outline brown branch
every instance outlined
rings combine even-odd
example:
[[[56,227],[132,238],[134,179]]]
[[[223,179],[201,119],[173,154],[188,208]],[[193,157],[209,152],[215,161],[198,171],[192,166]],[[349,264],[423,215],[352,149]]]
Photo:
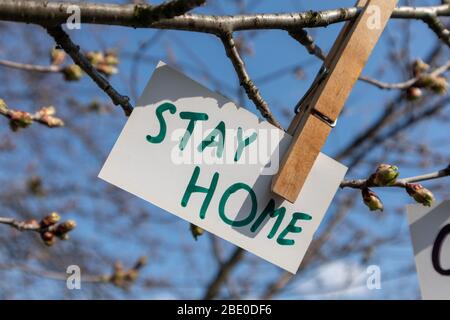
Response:
[[[43,241],[46,245],[50,246],[54,244],[57,238],[64,240],[68,240],[69,238],[68,233],[76,227],[76,223],[72,220],[68,220],[59,224],[60,216],[55,212],[53,212],[43,218],[40,222],[34,219],[23,221],[12,218],[6,217],[0,217],[0,224],[7,225],[17,230],[22,231],[29,231],[38,233]]]
[[[307,49],[308,53],[315,56],[321,60],[323,61],[326,59],[326,55],[322,49],[317,45],[315,44],[314,39],[303,29],[299,29],[301,30],[289,30],[288,32],[290,36],[296,40]]]
[[[66,22],[71,14],[66,11],[72,5],[78,6],[83,14],[83,23],[126,26],[135,28],[139,27],[146,28],[173,29],[220,34],[225,31],[231,31],[261,29],[285,29],[315,27],[322,27],[332,24],[354,19],[361,10],[355,7],[318,11],[312,11],[275,14],[257,14],[222,16],[187,14],[176,16],[203,3],[205,1],[172,1],[178,3],[187,3],[191,6],[187,6],[171,15],[160,7],[157,15],[158,9],[150,5],[94,3],[72,2],[58,2],[39,0],[2,0],[0,4],[0,20],[52,25],[60,25]],[[446,3],[441,5],[416,7],[406,6],[395,8],[391,18],[402,19],[425,19],[431,15],[440,16],[450,16],[450,6]],[[174,16],[170,19],[166,17]]]
[[[46,73],[58,73],[62,72],[63,68],[61,66],[53,65],[46,66],[30,64],[20,63],[7,60],[0,60],[0,65],[6,67],[18,69],[26,71],[30,71]]]
[[[84,55],[80,52],[80,48],[71,40],[67,33],[66,34],[60,25],[55,27],[47,27],[47,32],[53,37],[55,41],[72,59],[98,86],[101,89],[109,96],[114,104],[121,106],[126,116],[130,115],[133,109],[133,108],[129,101],[129,97],[123,96],[115,90],[104,76],[98,71],[95,68]]]
[[[384,82],[364,76],[360,76],[358,80],[374,85],[379,88],[382,89],[392,90],[393,89],[403,90],[415,85],[415,84],[419,82],[424,75],[431,76],[438,76],[446,72],[450,69],[450,60],[447,63],[437,68],[429,73],[422,74],[416,77],[410,79],[403,82],[395,83],[390,83]]]
[[[236,247],[229,258],[229,259],[222,264],[213,280],[211,282],[207,287],[206,292],[203,298],[205,300],[214,299],[218,294],[222,285],[227,279],[232,271],[235,267],[241,260],[244,256],[245,252],[242,248]]]
[[[240,56],[231,33],[227,32],[220,36],[227,55],[232,63],[235,70],[237,74],[241,85],[245,90],[249,99],[253,101],[255,105],[258,109],[263,117],[269,122],[278,128],[282,129],[281,125],[276,119],[272,113],[267,103],[260,94],[258,89],[249,76],[247,71],[246,71],[244,63]]]
[[[394,90],[392,89],[402,90],[406,89],[414,85],[419,82],[424,75],[434,76],[438,76],[446,72],[450,69],[450,60],[447,63],[437,68],[432,72],[419,75],[418,76],[402,82],[396,83],[389,83],[380,81],[367,76],[361,75],[358,80],[371,84],[381,89]],[[318,58],[323,61],[326,59],[326,55],[322,49],[316,44],[314,40],[303,28],[299,30],[288,30],[289,35],[296,40],[307,49],[308,53]]]
[[[434,172],[427,174],[405,178],[396,180],[396,182],[390,185],[379,186],[374,183],[373,179],[369,178],[367,179],[363,179],[345,180],[340,183],[340,188],[347,188],[362,189],[372,187],[393,187],[406,188],[407,184],[420,182],[425,181],[432,180],[445,177],[450,176],[450,165],[447,168]]]
[[[56,109],[52,106],[43,107],[36,112],[32,114],[24,111],[18,110],[13,110],[9,109],[5,102],[0,98],[0,115],[4,116],[10,120],[10,127],[13,131],[17,131],[18,129],[27,127],[33,123],[33,122],[37,122],[50,128],[59,127],[64,126],[64,122],[59,118],[55,117]]]
[[[438,37],[440,39],[448,46],[450,47],[450,32],[441,21],[436,14],[429,14],[428,16],[422,19]]]
[[[114,265],[112,273],[99,275],[88,275],[82,274],[80,281],[86,283],[109,283],[124,289],[127,288],[136,281],[139,274],[142,269],[146,264],[146,257],[140,257],[130,269],[124,270],[122,265],[119,261]],[[8,270],[13,269],[17,269],[26,273],[55,280],[66,281],[69,275],[66,273],[36,269],[25,265],[15,264],[0,264],[0,269]]]

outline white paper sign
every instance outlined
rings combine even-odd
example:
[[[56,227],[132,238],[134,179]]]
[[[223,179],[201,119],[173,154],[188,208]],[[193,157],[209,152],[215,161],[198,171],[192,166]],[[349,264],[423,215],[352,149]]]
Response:
[[[414,251],[419,280],[423,299],[450,299],[450,201],[446,201],[440,204],[429,207],[425,207],[421,205],[411,205],[407,207],[410,230]]]
[[[345,173],[347,168],[324,155],[320,154],[295,204],[290,203],[271,193],[270,188],[273,174],[277,172],[279,160],[289,146],[291,136],[278,129],[220,95],[209,90],[163,63],[159,63],[141,98],[121,133],[99,175],[104,180],[152,203],[289,271],[295,273]]]

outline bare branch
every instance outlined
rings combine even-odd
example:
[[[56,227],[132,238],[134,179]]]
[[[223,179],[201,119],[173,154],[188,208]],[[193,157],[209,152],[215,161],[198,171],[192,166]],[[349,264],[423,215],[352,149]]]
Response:
[[[431,14],[427,17],[422,19],[430,28],[433,32],[435,32],[439,39],[441,39],[446,45],[450,47],[450,32],[441,21],[436,14]]]
[[[37,122],[51,128],[64,126],[64,122],[59,118],[55,117],[56,109],[52,106],[43,107],[33,114],[24,111],[18,110],[13,110],[9,109],[5,102],[0,98],[0,115],[1,115],[9,119],[10,128],[14,131],[16,131],[21,128],[25,128],[32,124],[33,122]]]
[[[45,66],[30,64],[20,63],[7,60],[0,60],[0,65],[2,66],[28,71],[40,72],[45,73],[58,73],[62,72],[63,68],[61,66],[53,65]]]
[[[245,251],[241,248],[237,247],[234,250],[229,259],[222,264],[213,280],[211,282],[207,287],[206,292],[203,299],[208,300],[215,298],[218,294],[222,285],[227,279],[229,275],[237,264],[239,263],[244,256]]]
[[[123,96],[115,90],[104,76],[96,70],[86,57],[80,52],[80,48],[71,40],[67,33],[66,34],[60,25],[55,27],[48,27],[47,31],[54,39],[57,44],[61,46],[78,66],[97,84],[99,88],[103,90],[111,99],[115,105],[120,105],[124,111],[126,116],[130,115],[133,108],[129,101],[129,97]]]
[[[320,47],[316,45],[313,39],[304,29],[299,29],[301,30],[292,30],[288,31],[289,35],[296,40],[307,49],[308,53],[317,57],[321,60],[324,61],[326,57],[325,53],[323,51]]]
[[[404,188],[410,183],[414,183],[436,179],[445,177],[450,176],[450,165],[447,168],[434,172],[427,174],[400,179],[399,179],[394,183],[390,185],[378,186],[371,178],[365,179],[345,180],[340,183],[340,188],[347,188],[362,189],[370,187],[397,187]]]
[[[354,19],[361,10],[355,7],[330,10],[279,14],[258,14],[227,16],[220,16],[187,14],[176,16],[183,13],[183,10],[178,10],[171,15],[161,7],[157,11],[158,6],[125,4],[123,5],[102,3],[52,2],[40,0],[3,0],[0,4],[0,20],[52,25],[59,25],[65,23],[70,15],[67,10],[68,6],[77,5],[83,13],[83,23],[114,25],[133,27],[183,30],[219,34],[225,31],[232,31],[256,29],[285,29],[313,27],[321,27]],[[405,19],[417,19],[422,20],[427,19],[431,16],[450,16],[450,6],[446,4],[434,6],[417,7],[405,6],[396,8],[393,13],[392,18]],[[205,1],[180,1],[175,2],[186,2],[192,4],[183,8],[186,12]]]
[[[429,73],[422,74],[416,77],[407,80],[403,82],[395,83],[390,83],[384,82],[368,77],[364,76],[360,76],[358,80],[374,85],[379,88],[382,89],[392,90],[395,89],[403,90],[408,88],[416,84],[424,75],[433,76],[438,76],[446,72],[450,69],[450,60],[447,63],[437,68]]]
[[[116,262],[113,269],[113,272],[109,274],[95,275],[82,274],[81,278],[81,282],[86,283],[109,283],[121,288],[126,289],[137,280],[139,273],[146,264],[146,257],[140,257],[130,269],[125,270],[120,262]],[[67,273],[37,269],[29,266],[18,264],[1,264],[0,269],[4,269],[8,270],[13,269],[17,269],[30,274],[55,280],[66,281],[68,276]]]
[[[39,222],[37,220],[33,219],[25,221],[21,221],[13,218],[5,217],[0,217],[0,224],[7,225],[20,231],[30,231],[34,232],[39,233],[42,240],[47,246],[52,246],[55,242],[57,238],[64,240],[68,240],[69,238],[68,233],[76,227],[76,223],[72,220],[68,220],[64,222],[60,223],[59,222],[61,218],[55,211],[46,216]]]
[[[228,57],[231,61],[240,81],[240,83],[245,90],[249,99],[252,100],[264,118],[270,122],[270,123],[279,128],[282,129],[280,124],[273,115],[266,101],[262,97],[259,92],[259,90],[253,82],[246,71],[244,63],[240,56],[231,33],[227,32],[220,37],[224,46],[226,53]]]

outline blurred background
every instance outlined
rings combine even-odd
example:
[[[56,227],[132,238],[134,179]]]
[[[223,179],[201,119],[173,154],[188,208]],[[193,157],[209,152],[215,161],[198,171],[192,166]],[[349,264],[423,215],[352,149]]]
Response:
[[[0,117],[0,215],[21,220],[32,218],[39,219],[55,210],[64,220],[73,219],[78,223],[69,241],[59,241],[50,247],[45,246],[36,233],[18,231],[0,224],[0,299],[178,299],[218,298],[347,299],[419,299],[420,294],[406,216],[405,206],[414,201],[403,189],[387,188],[376,190],[384,204],[384,212],[371,212],[362,202],[360,191],[351,189],[339,190],[297,275],[293,278],[279,268],[249,253],[237,254],[235,246],[207,233],[194,240],[188,223],[99,179],[97,175],[127,119],[86,75],[78,81],[66,81],[60,73],[31,72],[0,66],[0,96],[10,107],[31,112],[52,104],[66,126],[52,129],[36,124],[14,132],[8,127],[8,119]],[[397,165],[403,178],[445,168],[450,162],[450,141],[448,137],[450,116],[448,96],[426,91],[418,101],[407,100],[404,90],[384,90],[360,81],[354,88],[336,127],[329,138],[323,152],[350,167],[347,178],[367,178],[381,162]],[[119,59],[118,73],[111,76],[111,83],[123,94],[129,95],[134,105],[159,60],[165,61],[212,90],[218,91],[242,106],[259,115],[252,102],[247,99],[219,40],[211,35],[180,31],[140,29],[82,24],[81,30],[69,30],[70,37],[86,51],[115,51]],[[294,107],[310,85],[322,62],[310,54],[284,31],[237,31],[235,37],[249,73],[285,129],[294,115]],[[421,21],[396,19],[390,22],[362,74],[387,82],[400,82],[412,78],[412,64],[418,57],[434,67],[444,64],[450,59],[449,48]],[[38,65],[48,65],[54,43],[42,27],[0,21],[0,59]],[[308,11],[354,6],[354,0],[320,1],[208,0],[206,5],[192,12],[219,15]],[[114,274],[114,264],[119,260],[127,271],[142,256],[147,257],[147,265],[139,269],[137,278],[125,283],[116,283],[97,276]],[[308,30],[322,49],[329,50],[343,24]],[[82,282],[82,290],[67,290],[65,281],[67,265],[80,265],[83,277],[91,278],[92,282]],[[425,183],[439,202],[450,197],[449,178]],[[381,290],[369,290],[366,285],[369,265],[378,265],[381,271]],[[399,5],[437,5],[439,0],[400,0]],[[227,276],[215,287],[215,281],[226,266]]]

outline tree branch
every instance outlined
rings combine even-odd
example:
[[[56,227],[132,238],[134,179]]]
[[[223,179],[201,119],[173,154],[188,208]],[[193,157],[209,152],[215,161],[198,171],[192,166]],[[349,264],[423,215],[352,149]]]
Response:
[[[63,68],[60,66],[56,65],[52,65],[46,66],[30,64],[20,63],[12,61],[6,60],[0,60],[0,65],[6,67],[13,68],[26,71],[30,71],[46,73],[58,73],[62,72]]]
[[[42,240],[47,246],[52,246],[55,242],[57,238],[64,240],[68,240],[69,238],[68,233],[76,227],[76,223],[72,220],[68,220],[64,222],[60,223],[59,222],[61,218],[56,212],[53,212],[43,218],[40,222],[34,219],[23,221],[17,220],[13,218],[5,217],[0,217],[0,224],[7,225],[20,231],[30,231],[34,232],[39,233]]]
[[[264,118],[268,120],[270,123],[279,128],[282,129],[280,124],[273,115],[267,103],[260,94],[258,89],[249,76],[247,71],[246,71],[244,63],[240,56],[235,44],[235,42],[230,32],[227,32],[220,36],[226,52],[228,57],[231,61],[240,81],[240,83],[245,90],[249,99],[252,100]]]
[[[450,164],[447,168],[434,172],[427,174],[400,179],[399,179],[394,183],[390,185],[380,186],[376,185],[371,178],[367,179],[363,179],[345,180],[340,183],[340,188],[347,188],[362,189],[370,187],[396,187],[405,188],[408,184],[437,179],[440,178],[450,176]]]
[[[244,256],[245,251],[241,248],[237,247],[234,250],[229,259],[222,264],[213,280],[211,282],[207,287],[206,292],[203,298],[205,300],[209,300],[214,298],[217,296],[222,285],[226,280],[231,272],[238,263]]]
[[[143,28],[174,29],[219,34],[225,31],[232,31],[256,29],[282,29],[322,27],[332,24],[354,19],[361,10],[355,7],[335,9],[331,10],[276,14],[256,14],[225,16],[203,15],[189,14],[179,15],[205,2],[203,1],[171,1],[179,3],[184,2],[191,4],[183,8],[185,10],[169,11],[148,5],[93,3],[65,2],[52,2],[40,0],[3,0],[0,4],[0,20],[52,25],[64,24],[72,13],[68,8],[73,5],[80,7],[83,17],[83,23],[126,26],[126,27]],[[422,20],[427,19],[431,16],[450,16],[450,6],[446,4],[434,6],[424,6],[420,7],[404,6],[396,8],[392,14],[392,18],[403,19],[417,19]]]
[[[450,61],[446,61],[448,62],[429,73],[422,74],[418,76],[399,83],[391,83],[383,82],[369,77],[363,76],[359,76],[359,80],[376,86],[381,89],[393,90],[394,89],[403,90],[408,88],[412,86],[418,82],[424,75],[433,76],[438,76],[446,72],[450,69]]]
[[[71,40],[67,33],[65,33],[61,26],[56,26],[54,27],[48,27],[47,32],[53,37],[55,41],[72,59],[97,85],[101,89],[109,96],[115,105],[120,105],[127,116],[131,114],[133,108],[129,101],[129,97],[123,96],[115,90],[104,76],[96,70],[86,57],[80,52],[80,48]]]
[[[137,280],[139,273],[146,264],[146,257],[140,257],[130,269],[125,270],[120,262],[116,262],[111,273],[110,274],[94,275],[86,275],[84,273],[81,277],[80,282],[87,283],[110,283],[118,287],[125,289]],[[0,264],[0,269],[6,270],[17,269],[30,274],[55,280],[66,281],[69,275],[66,273],[36,269],[25,265],[13,264]]]

